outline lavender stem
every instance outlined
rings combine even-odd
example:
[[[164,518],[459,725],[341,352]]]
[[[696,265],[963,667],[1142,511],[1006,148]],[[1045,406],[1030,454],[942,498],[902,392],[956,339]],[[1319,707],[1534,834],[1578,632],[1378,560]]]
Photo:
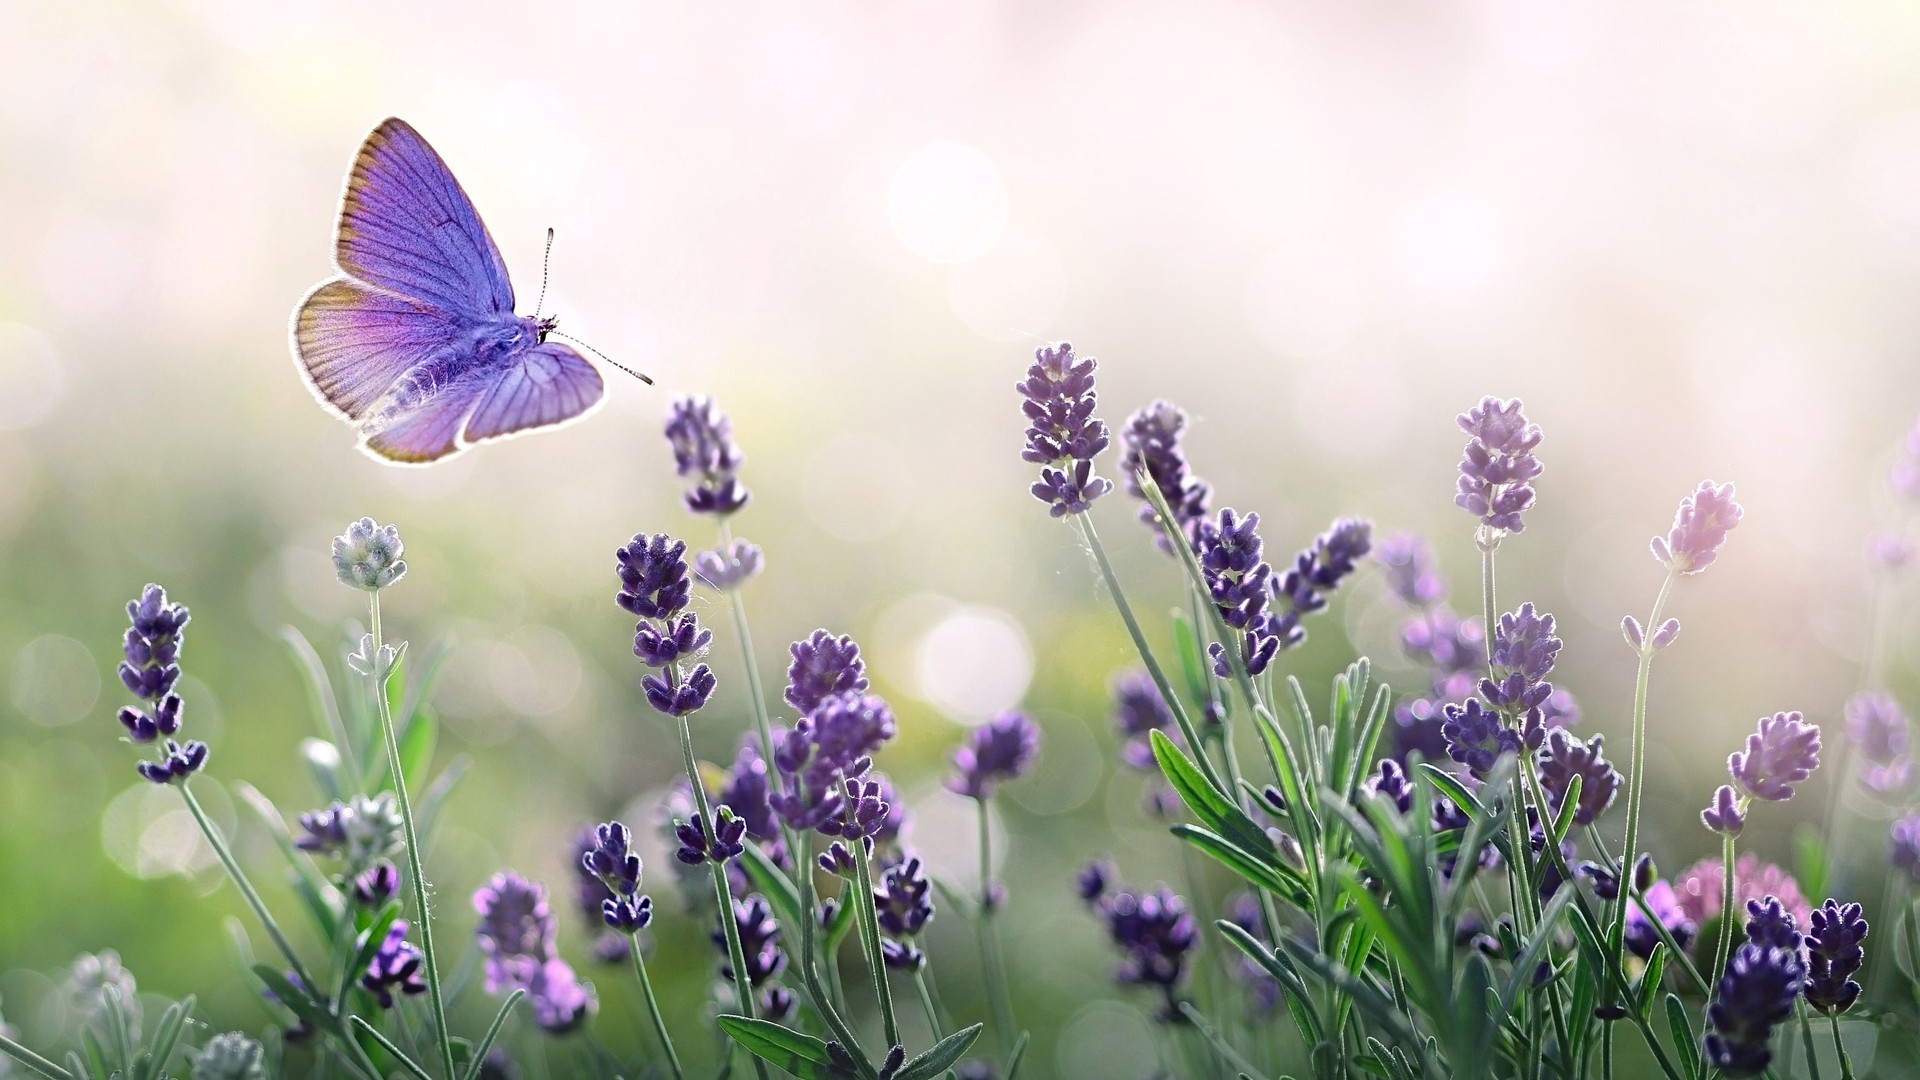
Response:
[[[678,1080],[683,1080],[684,1073],[663,1018],[646,969],[639,935],[637,931],[629,935],[629,951],[651,1021],[668,1061],[671,1073]]]
[[[979,925],[980,944],[989,997],[1003,1054],[1011,1051],[1015,1023],[997,931],[993,923],[996,906],[992,893],[989,798],[976,799],[978,810],[981,898]]]
[[[874,988],[882,1016],[884,1034],[890,1048],[901,1044],[896,1017],[879,940],[869,851],[861,851],[854,857],[859,893],[855,917],[859,920],[863,946],[871,971]]]

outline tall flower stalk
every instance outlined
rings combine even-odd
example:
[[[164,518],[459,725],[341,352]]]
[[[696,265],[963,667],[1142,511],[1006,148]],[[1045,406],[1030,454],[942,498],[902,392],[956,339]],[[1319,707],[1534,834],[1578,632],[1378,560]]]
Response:
[[[1039,745],[1039,728],[1022,712],[1008,712],[972,730],[953,756],[954,774],[947,779],[948,790],[976,801],[980,863],[979,930],[983,969],[1003,1053],[1010,1053],[1017,1026],[995,917],[1005,898],[992,876],[991,833],[991,800],[1000,783],[1020,777],[1030,767]]]
[[[379,592],[402,578],[408,568],[402,556],[404,547],[396,526],[379,526],[370,518],[361,518],[333,541],[332,558],[341,583],[367,591],[369,602],[369,685],[382,729],[389,770],[401,812],[409,877],[419,922],[425,974],[442,1074],[450,1080],[456,1075],[429,909],[429,889],[422,864],[412,805],[400,759],[397,736],[387,693],[387,682],[401,649],[384,643]]]

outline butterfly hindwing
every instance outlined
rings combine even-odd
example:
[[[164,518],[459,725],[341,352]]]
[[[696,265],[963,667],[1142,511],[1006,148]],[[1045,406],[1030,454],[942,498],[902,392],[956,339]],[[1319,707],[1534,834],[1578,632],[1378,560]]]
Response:
[[[557,342],[546,342],[520,355],[502,371],[477,406],[467,426],[465,439],[470,443],[562,423],[582,415],[594,407],[604,395],[604,383],[598,371],[573,350]]]
[[[461,329],[443,313],[424,304],[343,279],[335,279],[321,284],[303,301],[296,314],[293,332],[295,350],[303,375],[324,400],[347,417],[358,421],[408,370],[452,347]]]
[[[450,314],[481,318],[513,311],[513,290],[498,249],[464,190],[434,149],[407,122],[391,117],[376,128],[363,143],[348,176],[337,233],[336,262],[346,274],[386,291],[417,299]]]

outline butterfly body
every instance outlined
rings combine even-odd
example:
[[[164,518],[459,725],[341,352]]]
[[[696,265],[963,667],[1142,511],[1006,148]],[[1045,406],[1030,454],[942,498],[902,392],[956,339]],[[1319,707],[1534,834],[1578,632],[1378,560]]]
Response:
[[[349,172],[336,236],[335,260],[342,273],[311,290],[293,314],[292,341],[296,364],[321,403],[359,428],[362,449],[388,462],[423,465],[458,453],[475,443],[560,425],[581,418],[602,402],[605,387],[597,370],[566,345],[548,340],[556,319],[515,314],[513,288],[493,240],[460,185],[429,145],[405,122],[389,118],[368,137]]]

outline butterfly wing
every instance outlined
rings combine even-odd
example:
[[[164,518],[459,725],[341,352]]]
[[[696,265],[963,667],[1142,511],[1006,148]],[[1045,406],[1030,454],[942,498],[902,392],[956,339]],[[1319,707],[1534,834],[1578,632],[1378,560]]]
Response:
[[[385,460],[407,464],[423,464],[455,454],[476,443],[569,422],[591,411],[604,397],[604,382],[596,369],[567,346],[549,342],[528,349],[492,368],[469,368],[430,391],[410,394],[408,406],[369,421],[364,447]],[[435,383],[416,372],[408,378],[408,390]],[[452,369],[458,364],[437,363],[428,367]]]
[[[409,369],[447,351],[462,334],[458,322],[429,305],[343,279],[333,279],[315,288],[297,309],[293,329],[294,348],[304,379],[323,401],[348,419],[359,420]]]
[[[460,184],[433,148],[406,122],[391,117],[379,125],[364,142],[348,175],[337,232],[336,262],[347,275],[386,291],[415,299],[451,315],[487,316],[513,312],[514,296],[505,265],[487,229]]]
[[[525,352],[506,368],[479,402],[468,423],[464,437],[471,443],[560,424],[585,415],[604,398],[604,384],[599,371],[566,345],[548,341]]]

